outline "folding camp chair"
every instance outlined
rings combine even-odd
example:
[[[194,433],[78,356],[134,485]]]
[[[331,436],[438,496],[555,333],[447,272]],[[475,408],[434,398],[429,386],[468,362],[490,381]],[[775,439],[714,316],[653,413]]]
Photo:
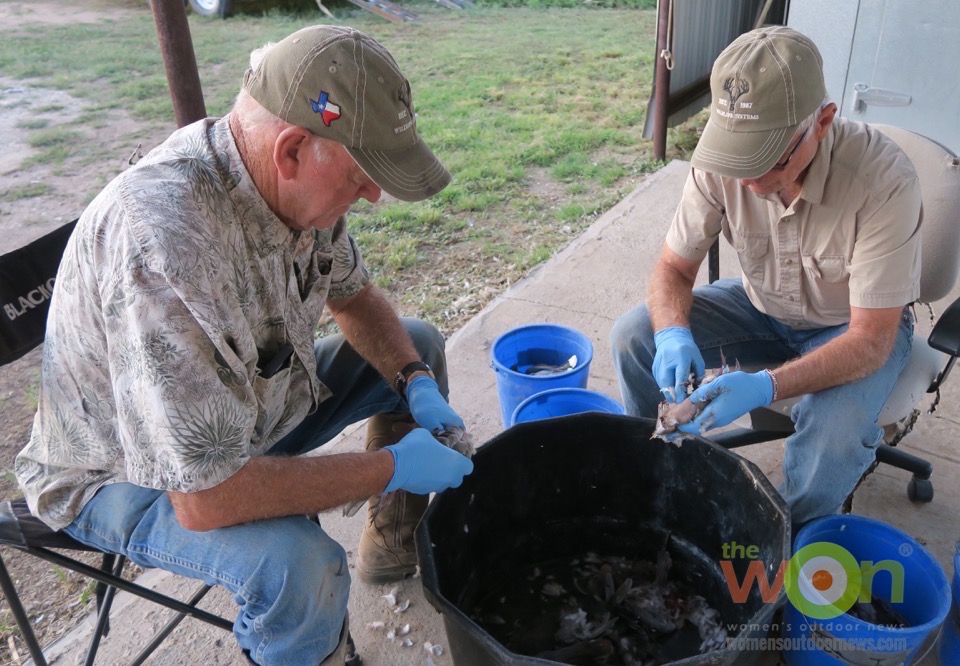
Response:
[[[109,632],[109,614],[116,589],[123,590],[175,611],[175,615],[130,663],[141,664],[149,657],[186,615],[229,631],[233,622],[195,607],[211,587],[204,585],[185,603],[123,579],[121,575],[126,557],[105,552],[99,569],[71,557],[71,553],[100,552],[76,541],[65,533],[53,530],[30,513],[23,499],[0,501],[0,547],[10,547],[96,580],[97,621],[84,664],[93,664],[102,638]],[[50,295],[63,251],[76,223],[74,220],[28,245],[0,257],[0,367],[18,359],[43,342]],[[17,589],[4,563],[0,549],[0,585],[35,665],[42,666],[47,663]]]

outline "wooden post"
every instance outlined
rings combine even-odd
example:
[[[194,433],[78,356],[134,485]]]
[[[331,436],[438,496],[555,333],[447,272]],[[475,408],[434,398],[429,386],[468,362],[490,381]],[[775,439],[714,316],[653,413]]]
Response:
[[[669,20],[671,0],[662,0],[658,4],[658,22],[656,48],[656,60],[654,88],[655,92],[654,103],[653,150],[655,159],[664,160],[666,155],[666,146],[667,124],[669,112],[670,74],[666,60],[662,54],[670,42],[668,32],[672,27]]]
[[[183,0],[152,0],[152,10],[154,15],[157,33],[165,68],[177,126],[181,127],[206,117],[206,112],[200,80]]]

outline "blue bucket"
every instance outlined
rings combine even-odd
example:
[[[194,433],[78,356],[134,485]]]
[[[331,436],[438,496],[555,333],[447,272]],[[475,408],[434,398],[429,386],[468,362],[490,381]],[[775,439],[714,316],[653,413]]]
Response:
[[[784,654],[788,666],[832,666],[838,664],[889,666],[910,663],[929,635],[940,627],[950,608],[950,587],[942,568],[921,544],[905,533],[880,521],[853,515],[832,515],[815,520],[801,530],[796,538],[790,568],[798,565],[800,573],[792,594],[788,586],[789,602],[784,613]],[[902,628],[869,623],[846,612],[824,618],[825,599],[830,598],[840,608],[850,608],[857,599],[861,587],[874,598],[890,601],[890,608],[900,615],[907,626]],[[833,582],[818,593],[811,582],[822,571],[819,583]],[[862,585],[855,588],[848,572],[852,566],[854,576],[862,579]],[[848,602],[834,600],[845,590],[849,592]]]
[[[960,544],[958,542],[953,561],[954,566],[953,583],[953,602],[951,610],[943,625],[942,636],[939,651],[940,663],[944,665],[960,664]]]
[[[501,335],[495,340],[491,349],[492,365],[496,373],[498,394],[504,428],[510,426],[512,415],[519,403],[528,397],[546,390],[565,387],[586,388],[590,364],[593,354],[593,345],[587,337],[575,330],[563,326],[550,324],[536,324],[515,328]],[[575,356],[577,361],[571,369],[555,374],[532,375],[526,373],[531,367],[539,365],[561,367]]]
[[[621,415],[625,413],[622,405],[604,394],[586,389],[576,388],[557,388],[541,392],[527,398],[518,405],[512,416],[511,425],[548,418],[594,411]]]

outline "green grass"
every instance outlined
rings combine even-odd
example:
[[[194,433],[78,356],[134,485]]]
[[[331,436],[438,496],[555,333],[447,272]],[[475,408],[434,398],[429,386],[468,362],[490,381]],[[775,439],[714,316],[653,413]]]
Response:
[[[69,158],[77,153],[81,148],[80,138],[82,134],[74,130],[54,127],[39,130],[32,132],[27,143],[36,150],[32,157],[27,159],[23,165],[28,167],[35,164],[62,165]]]
[[[456,294],[444,298],[419,286],[444,280],[456,270],[472,273],[472,281],[513,279],[546,259],[633,188],[642,175],[660,166],[642,132],[654,66],[655,0],[485,0],[472,10],[454,11],[429,3],[403,3],[421,17],[418,23],[397,25],[365,12],[332,3],[338,21],[361,29],[386,44],[411,82],[420,133],[455,177],[450,186],[430,201],[413,204],[389,203],[357,206],[350,226],[378,283],[396,295],[405,311],[435,320]],[[37,119],[27,127],[35,154],[23,168],[43,165],[64,171],[72,166],[93,169],[106,158],[85,136],[109,125],[110,114],[127,113],[148,132],[163,136],[172,126],[173,111],[152,17],[145,6],[142,12],[125,12],[117,21],[88,24],[30,26],[30,30],[6,35],[0,46],[0,72],[52,90],[42,112],[62,114],[71,107],[65,94],[83,101],[75,122],[54,126]],[[274,11],[222,20],[190,16],[190,28],[209,116],[227,113],[239,86],[250,50],[309,24],[328,20],[316,12],[289,14]],[[550,198],[532,186],[534,176],[552,181]]]
[[[81,591],[78,601],[81,606],[86,606],[96,593],[96,585],[95,581],[90,581]]]
[[[50,123],[49,119],[39,118],[34,118],[32,119],[24,120],[17,123],[16,126],[21,129],[33,130],[42,129],[48,127]]]
[[[52,189],[49,185],[42,183],[30,183],[25,185],[14,187],[0,192],[0,200],[5,201],[14,201],[23,199],[39,197],[49,193]]]
[[[41,378],[39,372],[35,372],[29,383],[26,384],[23,390],[27,403],[31,408],[31,410],[36,410],[39,405],[40,382]]]

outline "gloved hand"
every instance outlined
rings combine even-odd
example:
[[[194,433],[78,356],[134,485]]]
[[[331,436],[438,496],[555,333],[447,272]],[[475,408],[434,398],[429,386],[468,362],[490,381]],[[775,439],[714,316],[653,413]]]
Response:
[[[656,332],[654,336],[656,351],[652,370],[654,377],[669,402],[682,402],[686,395],[683,391],[683,383],[688,381],[692,371],[697,377],[703,377],[705,370],[705,363],[701,354],[694,341],[692,334],[688,328],[677,326],[672,326]],[[673,397],[668,393],[667,388],[673,389]]]
[[[384,494],[399,490],[405,490],[415,494],[426,494],[460,486],[464,476],[472,472],[474,463],[465,456],[445,446],[432,436],[426,429],[419,428],[412,431],[400,440],[397,444],[385,447],[393,455],[395,468],[393,476],[385,489]]]
[[[739,371],[721,375],[710,382],[702,385],[689,396],[694,403],[707,402],[706,406],[693,421],[678,427],[683,432],[696,433],[727,425],[737,418],[756,408],[769,405],[773,396],[773,383],[768,373],[762,370],[754,373]]]
[[[437,382],[428,376],[422,374],[409,382],[405,390],[405,394],[411,413],[418,425],[433,433],[438,433],[453,427],[465,428],[464,420],[448,405],[440,393]]]

